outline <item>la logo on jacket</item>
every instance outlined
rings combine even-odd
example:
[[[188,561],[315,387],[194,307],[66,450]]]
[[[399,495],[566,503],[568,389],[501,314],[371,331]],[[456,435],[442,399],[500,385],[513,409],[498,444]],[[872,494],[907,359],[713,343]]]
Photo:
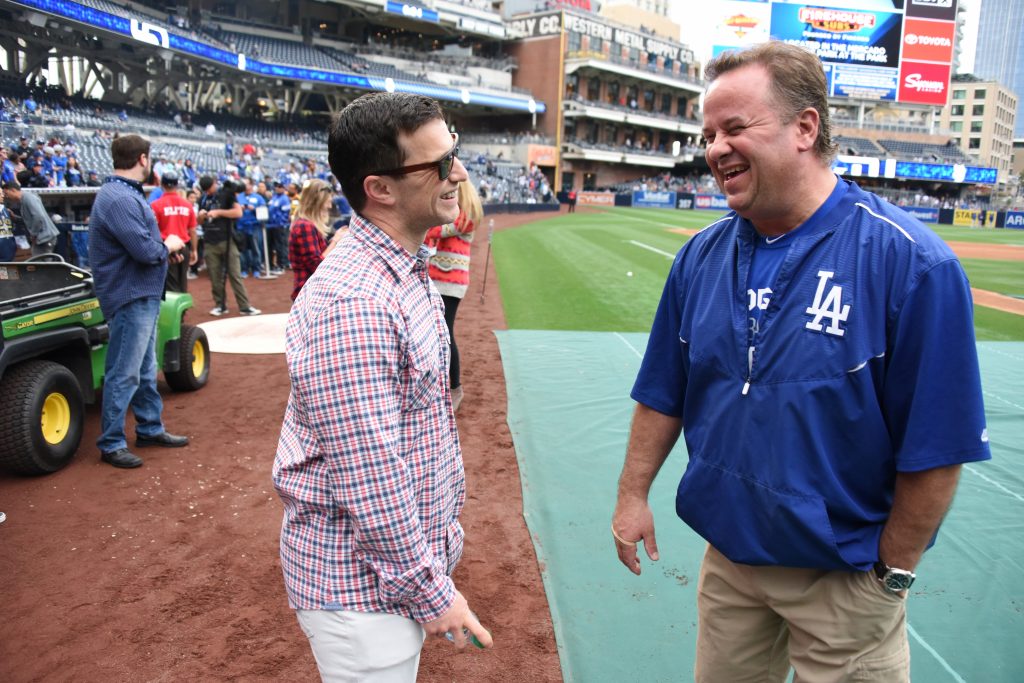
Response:
[[[826,295],[825,290],[830,279],[834,278],[834,272],[821,270],[817,273],[819,280],[814,300],[811,306],[806,309],[807,314],[814,318],[806,323],[806,329],[819,332],[823,331],[829,334],[841,337],[846,333],[839,325],[847,320],[851,305],[842,305],[842,286],[833,284]],[[822,323],[824,318],[828,318],[830,322],[824,329]]]

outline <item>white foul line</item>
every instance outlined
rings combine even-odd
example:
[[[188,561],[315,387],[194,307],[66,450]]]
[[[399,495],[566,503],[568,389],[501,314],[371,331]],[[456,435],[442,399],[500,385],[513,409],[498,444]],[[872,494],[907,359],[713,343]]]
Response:
[[[964,679],[943,659],[939,653],[932,648],[915,630],[908,621],[906,625],[909,632],[915,640],[919,642],[939,663],[953,678],[958,683],[966,683]]]
[[[642,248],[665,256],[671,259],[675,259],[675,254],[663,251],[652,246],[633,240],[629,240],[628,243],[629,243]]]
[[[1024,502],[1024,497],[1019,494],[1012,491],[996,481],[986,476],[979,471],[976,468],[965,465],[964,467],[967,471],[980,477],[990,484],[994,486],[1022,502]]]
[[[643,356],[627,339],[617,332],[613,334],[620,339],[636,356],[642,360]]]
[[[1024,411],[1024,407],[1000,396],[991,392],[983,390],[983,394],[984,396],[993,398],[1009,405],[1018,410]]]

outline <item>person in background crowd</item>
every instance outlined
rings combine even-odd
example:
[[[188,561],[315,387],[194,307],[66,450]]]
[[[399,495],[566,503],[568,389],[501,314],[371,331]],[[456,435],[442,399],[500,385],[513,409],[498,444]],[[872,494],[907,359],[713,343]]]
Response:
[[[266,202],[255,190],[251,180],[245,179],[243,186],[243,192],[239,194],[239,202],[243,211],[242,215],[237,222],[237,228],[244,237],[244,245],[241,252],[241,275],[244,279],[251,273],[256,278],[261,277],[262,245],[262,225],[257,215],[260,207],[266,207]]]
[[[288,244],[289,258],[293,271],[294,285],[291,298],[294,301],[305,283],[336,243],[343,236],[345,231],[339,231],[328,245],[327,237],[330,231],[328,219],[332,204],[333,193],[329,185],[321,180],[312,180],[302,192],[298,209],[290,227]]]
[[[7,183],[3,183],[0,187],[0,262],[10,262],[14,261],[17,249],[13,225],[11,218],[5,204],[5,194],[2,188]]]
[[[87,173],[85,185],[89,187],[99,187],[102,185],[102,181],[100,180],[98,172],[94,170],[91,170]]]
[[[45,174],[43,170],[43,162],[42,157],[34,157],[30,166],[31,170],[25,182],[20,184],[27,188],[46,188],[50,187],[50,181]]]
[[[707,64],[703,117],[704,154],[731,211],[692,237],[674,257],[631,397],[637,402],[611,528],[618,559],[634,574],[642,572],[636,545],[642,541],[651,561],[660,557],[648,497],[652,482],[682,432],[689,459],[676,492],[675,513],[708,542],[697,586],[696,682],[784,681],[791,665],[797,681],[910,681],[906,604],[917,566],[953,500],[962,464],[990,459],[969,284],[957,257],[935,233],[905,212],[835,175],[827,81],[819,57],[797,46],[773,40],[744,51],[725,52]]]
[[[186,158],[183,163],[180,174],[187,188],[191,188],[194,187],[197,181],[197,172],[193,165],[191,158]]]
[[[23,192],[20,184],[15,181],[3,183],[3,189],[12,203],[17,203],[18,207],[16,213],[24,223],[31,247],[31,256],[53,253],[55,249],[60,232],[51,219],[38,195],[33,192]]]
[[[241,278],[239,260],[239,241],[236,237],[235,220],[243,214],[237,198],[237,191],[231,181],[225,181],[222,188],[213,176],[206,175],[200,178],[200,187],[202,191],[198,221],[203,226],[204,255],[210,280],[215,307],[210,311],[211,315],[220,316],[229,312],[226,303],[226,279],[230,281],[240,313],[244,315],[258,315],[262,312],[251,305],[244,283]]]
[[[323,680],[415,682],[424,636],[449,637],[462,648],[473,634],[485,648],[494,644],[450,576],[462,554],[463,534],[458,518],[465,502],[465,477],[447,380],[448,354],[441,299],[429,282],[424,237],[429,227],[458,218],[457,186],[468,178],[437,102],[414,94],[377,92],[355,99],[333,121],[328,144],[331,165],[355,211],[350,230],[303,287],[292,308],[286,331],[286,353],[291,389],[272,472],[275,487],[285,506],[281,537],[281,561],[289,603],[306,635]]]
[[[68,187],[81,187],[84,183],[84,179],[77,158],[73,157],[69,157],[67,160],[66,174],[65,172],[66,183]]]
[[[62,145],[58,144],[53,146],[52,170],[53,186],[58,187],[67,186],[66,173],[68,162],[68,157],[66,156]]]
[[[102,461],[119,468],[138,468],[144,462],[127,448],[125,421],[129,407],[135,413],[136,446],[185,447],[189,438],[167,433],[162,420],[163,403],[157,388],[156,329],[168,258],[181,259],[180,250],[185,246],[175,234],[161,240],[155,217],[145,199],[142,182],[150,173],[149,142],[138,135],[123,135],[111,143],[114,172],[97,194],[90,218],[90,252],[96,293],[104,315],[109,322],[110,336],[106,354],[101,417],[102,431],[97,443]]]
[[[185,244],[186,259],[172,259],[168,266],[165,284],[165,291],[187,293],[188,268],[198,262],[198,248],[196,235],[197,217],[191,203],[180,195],[178,175],[173,171],[166,169],[161,177],[161,183],[164,193],[157,201],[151,203],[162,238],[166,239],[171,234],[177,235]]]
[[[291,220],[291,199],[288,197],[283,183],[276,180],[273,184],[273,193],[268,202],[268,208],[269,214],[267,227],[268,231],[269,246],[271,254],[271,274],[276,275],[283,274],[284,270],[290,263],[288,256],[289,246],[289,227]]]
[[[16,181],[17,177],[17,171],[15,163],[9,159],[9,150],[5,147],[0,147],[0,182],[9,182]]]
[[[23,160],[31,154],[32,148],[26,135],[21,135],[18,143],[14,150],[19,160]]]
[[[467,181],[459,184],[458,192],[459,214],[454,222],[431,228],[426,235],[426,245],[436,248],[429,262],[429,274],[442,297],[445,309],[445,320],[448,328],[451,352],[450,369],[449,373],[453,410],[457,411],[463,399],[464,391],[461,382],[460,358],[455,338],[454,327],[458,307],[468,288],[471,247],[476,228],[483,218],[483,210],[480,199],[472,183]]]
[[[205,264],[203,260],[204,244],[202,228],[198,224],[198,219],[200,192],[196,189],[189,189],[186,194],[186,200],[190,203],[197,218],[197,225],[195,233],[195,238],[197,250],[197,258],[196,262],[190,265],[188,270],[187,279],[192,280],[198,278],[198,274],[200,270],[205,269]]]

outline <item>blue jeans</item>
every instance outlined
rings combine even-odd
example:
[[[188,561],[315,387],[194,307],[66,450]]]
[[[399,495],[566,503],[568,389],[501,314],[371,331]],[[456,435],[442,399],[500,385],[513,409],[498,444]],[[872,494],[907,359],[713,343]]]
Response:
[[[243,231],[242,232],[246,239],[245,246],[240,255],[240,263],[242,272],[249,272],[254,274],[260,271],[260,264],[261,260],[256,235],[252,232]]]
[[[125,431],[125,420],[130,405],[136,419],[136,434],[144,436],[154,436],[165,432],[161,417],[163,404],[157,388],[157,369],[155,348],[157,323],[160,306],[159,296],[132,301],[118,310],[110,322],[110,337],[106,357],[102,405],[102,432],[97,442],[100,451],[106,453],[127,447]]]

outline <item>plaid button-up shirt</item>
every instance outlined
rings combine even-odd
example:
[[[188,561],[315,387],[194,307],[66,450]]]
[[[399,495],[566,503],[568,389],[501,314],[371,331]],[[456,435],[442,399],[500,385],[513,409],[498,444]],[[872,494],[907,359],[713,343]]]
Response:
[[[464,471],[448,386],[449,346],[441,299],[427,276],[427,250],[421,247],[415,257],[370,222],[355,215],[349,236],[331,252],[300,292],[287,324],[287,360],[292,386],[273,469],[273,481],[285,507],[281,539],[281,559],[290,605],[298,609],[333,609],[400,614],[423,623],[440,617],[455,601],[451,573],[462,554],[463,532],[457,519],[465,500]]]

